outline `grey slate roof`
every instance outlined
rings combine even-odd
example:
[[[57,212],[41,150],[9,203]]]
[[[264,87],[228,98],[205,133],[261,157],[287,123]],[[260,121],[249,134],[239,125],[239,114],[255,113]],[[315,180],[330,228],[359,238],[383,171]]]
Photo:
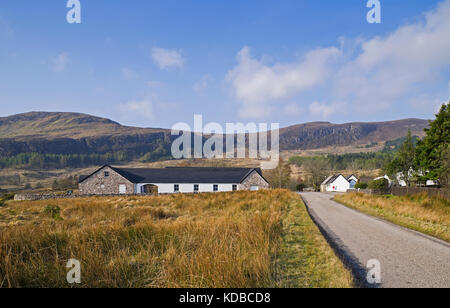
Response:
[[[184,184],[223,184],[240,183],[244,181],[246,177],[250,175],[254,171],[258,172],[262,177],[262,171],[258,168],[206,168],[184,167],[173,167],[153,169],[145,168],[116,168],[108,166],[131,182],[136,184],[140,183],[171,184],[175,183]],[[105,167],[103,166],[91,175],[80,178],[80,183]]]
[[[353,174],[351,175],[346,178],[348,182],[349,181],[350,181],[351,176],[352,177],[356,177],[354,178],[359,179],[356,175]]]
[[[331,183],[335,181],[340,175],[341,177],[341,174],[339,174],[331,176],[325,180],[322,184],[322,185],[326,185]]]

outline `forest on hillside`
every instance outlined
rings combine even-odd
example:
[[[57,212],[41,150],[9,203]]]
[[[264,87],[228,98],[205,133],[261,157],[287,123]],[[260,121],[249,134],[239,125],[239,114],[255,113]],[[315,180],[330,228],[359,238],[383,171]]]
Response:
[[[374,152],[349,153],[347,154],[329,154],[325,155],[308,157],[302,156],[294,156],[289,159],[289,163],[300,167],[313,160],[323,160],[330,170],[369,170],[382,169],[388,162],[392,160],[395,154],[407,138],[403,137],[390,141],[386,142],[382,151]],[[414,143],[418,143],[419,137],[415,136],[413,138]]]

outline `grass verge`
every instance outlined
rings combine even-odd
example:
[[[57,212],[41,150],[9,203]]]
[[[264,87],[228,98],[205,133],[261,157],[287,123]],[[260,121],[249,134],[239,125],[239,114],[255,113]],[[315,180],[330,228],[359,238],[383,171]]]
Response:
[[[309,217],[301,200],[296,194],[282,190],[270,191],[148,197],[104,197],[40,201],[8,202],[0,210],[0,287],[72,287],[66,283],[66,262],[73,257],[81,262],[81,284],[76,287],[214,287],[246,288],[251,287],[352,287],[351,276],[335,255]]]
[[[286,213],[283,217],[283,228],[282,243],[277,258],[279,274],[279,286],[284,287],[307,288],[349,288],[355,286],[351,275],[329,245],[314,222],[310,218],[305,206],[301,200],[295,199],[288,206]]]
[[[369,195],[358,193],[347,193],[349,194],[338,195],[333,199],[349,207],[376,217],[378,217],[402,226],[436,237],[450,243],[450,201],[444,198],[430,197],[425,194],[410,196],[395,196],[389,195],[383,196]]]

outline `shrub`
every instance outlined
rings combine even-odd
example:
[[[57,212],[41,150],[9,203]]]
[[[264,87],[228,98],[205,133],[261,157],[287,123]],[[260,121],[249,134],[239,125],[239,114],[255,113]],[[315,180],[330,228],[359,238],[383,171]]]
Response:
[[[382,179],[376,180],[369,182],[368,187],[368,188],[376,190],[384,190],[388,188],[389,187],[389,183],[387,179],[383,178]]]
[[[357,183],[355,186],[356,189],[366,189],[368,188],[368,184],[366,183],[364,183],[360,182],[362,183]]]
[[[10,193],[5,195],[0,198],[0,207],[5,205],[5,203],[6,201],[14,199],[14,193]]]
[[[60,217],[60,212],[61,210],[59,206],[55,205],[47,205],[44,210],[44,213],[52,217],[53,219],[58,220],[62,220],[61,215]]]

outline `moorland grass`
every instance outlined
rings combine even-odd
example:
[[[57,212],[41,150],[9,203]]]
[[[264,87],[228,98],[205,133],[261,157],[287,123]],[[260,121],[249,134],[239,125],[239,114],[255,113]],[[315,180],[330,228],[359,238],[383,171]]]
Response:
[[[350,193],[336,196],[335,200],[349,207],[411,229],[439,238],[450,243],[450,200],[439,197],[431,197],[426,194],[413,195],[409,196],[396,196],[388,195],[384,196],[370,195],[359,193]]]
[[[81,262],[81,284],[77,287],[257,287],[349,287],[353,285],[350,274],[335,255],[309,217],[301,200],[296,194],[282,190],[242,192],[194,195],[99,197],[38,201],[8,202],[0,210],[0,287],[72,287],[66,283],[66,262],[73,257]]]

